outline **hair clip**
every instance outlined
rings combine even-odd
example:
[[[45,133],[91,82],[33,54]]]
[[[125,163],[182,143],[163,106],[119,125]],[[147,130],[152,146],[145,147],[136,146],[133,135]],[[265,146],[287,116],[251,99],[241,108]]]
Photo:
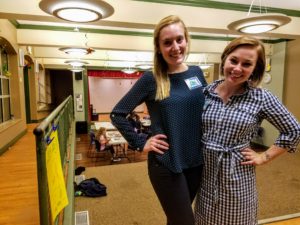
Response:
[[[56,125],[52,124],[52,131],[54,131],[58,129],[59,125],[58,124]]]
[[[52,140],[48,135],[45,140],[48,146],[50,144],[54,138],[53,136]]]

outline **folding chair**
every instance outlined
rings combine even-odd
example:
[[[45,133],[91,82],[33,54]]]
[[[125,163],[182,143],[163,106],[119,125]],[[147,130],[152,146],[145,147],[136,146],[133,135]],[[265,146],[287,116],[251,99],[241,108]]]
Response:
[[[92,157],[92,154],[93,146],[95,146],[95,136],[94,132],[91,131],[89,134],[89,142],[90,140],[88,151],[88,157]]]

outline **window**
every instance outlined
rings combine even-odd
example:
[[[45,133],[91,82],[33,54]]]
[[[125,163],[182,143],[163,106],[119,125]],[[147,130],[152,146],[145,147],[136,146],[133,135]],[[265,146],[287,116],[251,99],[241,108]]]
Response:
[[[1,47],[0,62],[0,111],[0,123],[6,122],[7,121],[11,119],[11,106],[10,99],[11,101],[10,94],[10,81],[9,74],[10,76],[9,70],[8,55],[6,51],[2,48]]]

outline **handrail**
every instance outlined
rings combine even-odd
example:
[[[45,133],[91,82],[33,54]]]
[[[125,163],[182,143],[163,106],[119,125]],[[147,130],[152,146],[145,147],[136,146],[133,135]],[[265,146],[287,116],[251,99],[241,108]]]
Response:
[[[36,137],[37,170],[38,180],[39,205],[40,215],[40,225],[51,225],[51,209],[49,199],[49,193],[47,176],[46,159],[46,147],[47,149],[46,139],[51,133],[54,126],[58,128],[58,137],[61,159],[62,166],[70,169],[74,168],[72,165],[68,167],[67,163],[74,163],[72,159],[70,159],[70,155],[74,157],[74,154],[68,154],[71,145],[69,140],[72,140],[71,135],[74,135],[71,130],[75,130],[74,127],[74,104],[71,96],[69,96],[46,118],[35,128],[33,132]],[[68,177],[73,175],[72,171],[64,171],[66,175],[65,176],[65,180],[68,181]],[[68,185],[67,189],[73,189],[73,181],[71,186]],[[55,223],[56,224],[60,223],[57,216]],[[74,195],[68,195],[68,199],[74,197]],[[70,222],[70,217],[66,219]],[[74,201],[70,199],[69,203]]]
[[[70,96],[62,102],[50,115],[46,118],[34,129],[33,133],[37,136],[39,136],[43,134],[43,133],[49,125],[56,117],[59,113],[64,107],[71,98],[72,100],[72,96]]]

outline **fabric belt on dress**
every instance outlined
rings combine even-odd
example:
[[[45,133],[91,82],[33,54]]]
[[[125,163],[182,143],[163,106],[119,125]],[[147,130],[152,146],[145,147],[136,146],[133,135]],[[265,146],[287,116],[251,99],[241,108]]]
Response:
[[[214,183],[213,181],[214,188],[213,186],[214,192],[214,200],[215,204],[217,203],[219,198],[218,187],[218,176],[220,168],[220,164],[226,152],[229,156],[230,160],[230,175],[233,174],[236,160],[243,160],[243,156],[240,151],[242,149],[249,147],[249,142],[245,143],[239,144],[235,146],[231,146],[225,147],[219,144],[205,140],[202,139],[202,143],[206,146],[204,147],[214,151],[219,152],[218,156],[217,163],[214,169]]]

